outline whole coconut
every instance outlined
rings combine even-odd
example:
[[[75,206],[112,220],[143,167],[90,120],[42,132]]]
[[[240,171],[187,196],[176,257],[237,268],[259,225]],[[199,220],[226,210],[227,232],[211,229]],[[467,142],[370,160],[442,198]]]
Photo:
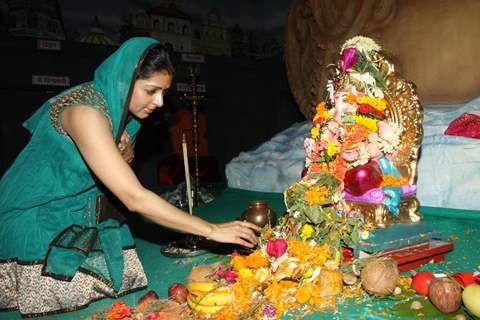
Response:
[[[397,284],[399,274],[397,262],[391,258],[380,258],[370,261],[361,271],[362,286],[369,294],[376,295],[385,295],[393,293]]]
[[[462,300],[462,290],[460,286],[455,282],[447,278],[437,278],[432,281],[429,287],[428,295],[430,300],[434,306],[438,308],[441,312],[445,313],[449,313],[457,311],[460,307]]]

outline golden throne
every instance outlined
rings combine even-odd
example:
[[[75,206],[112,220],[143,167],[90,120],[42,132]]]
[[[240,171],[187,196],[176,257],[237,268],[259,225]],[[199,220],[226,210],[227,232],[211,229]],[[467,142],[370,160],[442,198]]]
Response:
[[[387,120],[393,122],[401,129],[400,140],[397,151],[391,159],[393,163],[400,173],[402,177],[408,179],[408,184],[414,186],[417,179],[417,165],[419,154],[419,150],[423,135],[423,129],[422,125],[423,117],[423,109],[421,105],[413,83],[405,80],[395,71],[394,66],[381,52],[372,52],[372,59],[375,65],[385,79],[386,88],[383,90],[384,96],[388,103],[385,112]],[[419,202],[414,194],[406,196],[401,196],[399,207],[399,216],[392,215],[388,208],[383,204],[373,204],[355,201],[347,201],[347,205],[351,208],[363,214],[367,222],[373,224],[378,227],[385,227],[392,223],[404,223],[420,221],[422,218],[419,212]],[[349,73],[349,79],[357,88],[362,88],[362,83],[356,81]]]

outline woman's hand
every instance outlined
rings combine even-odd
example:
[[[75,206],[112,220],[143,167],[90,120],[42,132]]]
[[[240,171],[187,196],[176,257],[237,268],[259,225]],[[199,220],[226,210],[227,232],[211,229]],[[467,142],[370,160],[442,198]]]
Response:
[[[256,245],[257,241],[257,237],[255,232],[259,233],[261,230],[261,228],[249,222],[243,221],[235,221],[221,224],[213,224],[213,230],[207,236],[207,238],[218,242],[231,243],[239,244],[240,245],[251,248]]]

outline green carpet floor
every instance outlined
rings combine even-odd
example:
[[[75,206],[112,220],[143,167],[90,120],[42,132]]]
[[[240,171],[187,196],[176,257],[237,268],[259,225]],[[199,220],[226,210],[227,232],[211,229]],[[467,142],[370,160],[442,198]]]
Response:
[[[161,245],[180,236],[177,233],[161,228],[133,215],[129,219],[129,224],[136,240],[137,250],[143,265],[149,281],[149,287],[145,290],[130,294],[119,299],[133,306],[137,304],[137,299],[150,290],[154,290],[163,298],[167,298],[167,289],[170,284],[177,282],[184,282],[193,265],[211,263],[223,258],[217,254],[207,254],[191,258],[179,259],[168,258],[161,255],[160,250]],[[442,240],[454,239],[455,250],[447,254],[447,259],[443,263],[426,265],[421,269],[432,270],[438,272],[480,271],[480,255],[478,254],[480,246],[480,212],[427,207],[423,207],[421,211],[424,215],[425,221],[442,234]],[[225,189],[213,202],[196,208],[193,213],[213,222],[222,222],[238,218],[252,200],[266,200],[271,208],[279,214],[284,213],[285,209],[282,194],[274,193],[263,193],[234,189]],[[398,318],[398,315],[385,309],[395,303],[391,301],[377,301],[372,299],[363,302],[358,305],[349,300],[339,302],[339,314],[317,314],[306,316],[302,319],[361,319]],[[95,313],[97,309],[106,307],[118,300],[104,299],[91,304],[87,308],[74,312],[44,317],[40,319],[57,319],[61,320],[74,319],[83,319]],[[0,313],[0,319],[22,319],[18,312]],[[452,318],[448,316],[444,319]]]

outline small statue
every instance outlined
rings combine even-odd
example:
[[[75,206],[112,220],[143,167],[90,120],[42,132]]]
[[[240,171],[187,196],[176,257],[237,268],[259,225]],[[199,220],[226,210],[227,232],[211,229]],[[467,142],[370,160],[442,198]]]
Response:
[[[334,66],[333,78],[328,82],[328,100],[317,105],[310,137],[305,140],[307,174],[322,172],[332,174],[339,182],[340,196],[335,206],[337,211],[361,213],[366,221],[372,228],[385,227],[392,223],[416,222],[422,219],[418,211],[419,203],[415,196],[416,186],[418,152],[423,134],[422,127],[423,112],[414,88],[413,84],[401,79],[394,71],[394,67],[380,52],[380,47],[371,39],[359,36],[348,40],[342,47],[338,64]]]

